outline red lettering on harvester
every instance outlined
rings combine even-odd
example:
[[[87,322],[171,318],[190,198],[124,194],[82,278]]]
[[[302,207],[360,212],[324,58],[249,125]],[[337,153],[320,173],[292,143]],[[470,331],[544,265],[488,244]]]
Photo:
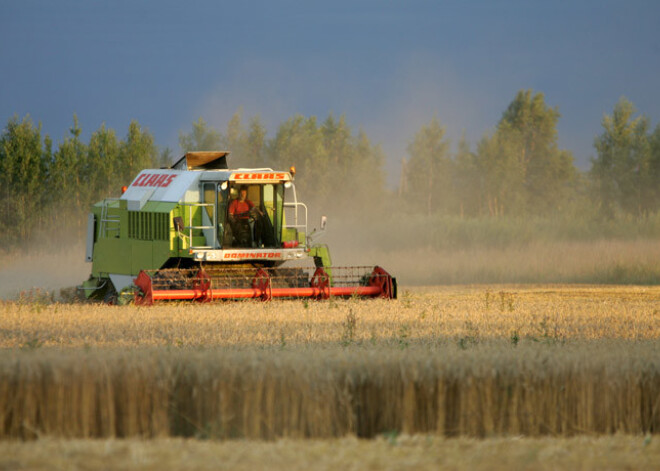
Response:
[[[172,181],[176,178],[177,174],[154,174],[144,173],[139,175],[135,181],[132,186],[144,186],[165,187],[169,186]]]
[[[232,176],[234,180],[240,181],[243,180],[260,180],[275,181],[282,180],[286,179],[286,173],[237,173]]]
[[[165,180],[163,184],[160,185],[163,187],[167,187],[177,175],[168,175],[166,180]]]
[[[141,181],[144,179],[145,175],[146,174],[142,174],[138,176],[138,177],[135,181],[132,186],[141,186]]]

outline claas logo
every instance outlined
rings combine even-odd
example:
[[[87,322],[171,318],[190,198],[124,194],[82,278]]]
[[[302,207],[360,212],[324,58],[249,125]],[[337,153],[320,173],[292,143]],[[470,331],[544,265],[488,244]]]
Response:
[[[170,185],[170,184],[177,175],[175,174],[154,174],[144,173],[139,176],[131,186],[144,187],[166,187]]]
[[[254,181],[252,180],[267,181],[276,181],[289,179],[287,173],[236,173],[231,176],[231,180],[239,181],[243,181],[247,180]]]

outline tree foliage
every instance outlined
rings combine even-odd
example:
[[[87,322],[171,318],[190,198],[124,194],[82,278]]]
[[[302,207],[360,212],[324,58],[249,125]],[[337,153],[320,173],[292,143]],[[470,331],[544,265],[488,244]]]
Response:
[[[434,117],[427,126],[423,126],[416,134],[413,140],[408,146],[408,152],[410,158],[406,166],[410,200],[417,206],[429,215],[437,210],[447,210],[451,198],[452,164],[449,154],[449,143],[445,138],[445,128],[441,126],[438,118]]]
[[[548,107],[541,92],[534,94],[531,90],[520,90],[503,114],[492,137],[484,137],[480,143],[478,157],[485,176],[485,184],[487,188],[486,203],[490,214],[499,215],[507,213],[520,214],[539,213],[543,214],[560,209],[565,202],[568,188],[576,172],[570,152],[558,149],[556,124],[560,115],[557,109]]]
[[[565,185],[574,175],[573,157],[569,152],[557,149],[557,121],[560,115],[556,108],[550,108],[545,104],[543,93],[532,94],[531,90],[520,91],[504,113],[497,130],[506,137],[512,140],[518,153],[517,160],[526,205],[528,210],[545,212],[556,209],[562,202]]]
[[[407,198],[414,200],[419,212],[458,214],[465,216],[489,215],[495,217],[506,215],[544,214],[560,210],[570,196],[571,186],[577,173],[570,152],[558,149],[556,125],[559,115],[558,109],[547,107],[542,93],[534,93],[530,90],[520,90],[507,108],[493,133],[482,138],[476,145],[476,151],[472,152],[464,134],[459,142],[457,152],[452,156],[449,151],[449,145],[444,136],[444,129],[435,117],[418,131],[408,148],[409,160],[405,166]]]
[[[86,224],[85,214],[93,202],[109,196],[118,196],[121,185],[127,185],[143,167],[153,167],[159,157],[153,137],[134,120],[130,123],[126,139],[122,141],[118,140],[114,131],[103,125],[91,135],[88,143],[81,141],[82,130],[75,114],[72,127],[53,152],[50,137],[41,138],[41,126],[35,126],[28,115],[20,121],[16,116],[10,119],[0,138],[0,236],[5,243],[3,249],[26,245],[39,233],[51,238],[59,231],[74,240],[84,232]]]
[[[276,168],[287,168],[293,165],[297,170],[296,184],[300,195],[315,206],[322,207],[324,211],[339,213],[343,215],[363,215],[375,210],[384,199],[384,157],[380,147],[372,145],[364,131],[352,132],[344,115],[337,119],[331,113],[320,125],[316,117],[307,118],[296,115],[280,125],[274,138],[267,143],[267,158]]]
[[[621,98],[614,108],[612,115],[605,115],[602,121],[603,133],[596,138],[594,144],[597,151],[597,157],[593,159],[591,173],[596,183],[598,201],[603,215],[610,217],[618,210],[637,215],[643,215],[659,209],[660,165],[660,126],[650,134],[650,122],[646,116],[633,117],[636,112],[634,105],[625,98]]]
[[[372,145],[364,131],[353,132],[344,115],[337,118],[331,114],[321,123],[316,116],[306,117],[297,114],[281,123],[272,138],[268,138],[266,129],[259,116],[251,118],[245,128],[242,109],[239,109],[228,122],[225,132],[219,132],[208,127],[201,117],[194,125],[190,134],[180,133],[182,151],[203,149],[200,147],[183,147],[195,142],[207,142],[211,136],[218,141],[217,149],[230,150],[230,165],[234,168],[255,168],[268,167],[276,169],[288,169],[292,166],[296,168],[296,187],[299,197],[314,207],[321,207],[321,211],[360,214],[372,211],[383,202],[385,189],[383,164],[385,159],[381,149],[377,146]]]
[[[50,170],[47,185],[48,201],[58,201],[59,208],[52,207],[47,213],[49,223],[55,227],[81,227],[82,223],[79,216],[91,199],[95,184],[98,184],[100,171],[94,163],[97,159],[92,154],[92,162],[89,158],[88,146],[81,141],[80,136],[82,131],[79,125],[78,118],[74,114],[73,125],[69,131],[70,135],[66,137],[59,145],[48,165]],[[98,151],[96,142],[93,149]],[[108,188],[105,186],[97,190]]]
[[[120,143],[118,159],[119,159],[118,173],[118,177],[121,182],[130,183],[139,171],[145,168],[154,167],[158,159],[158,150],[153,137],[147,130],[143,130],[141,126],[136,120],[132,120],[129,125],[128,131],[125,140]]]
[[[49,158],[51,144],[49,139],[42,140],[41,133],[41,125],[35,126],[28,115],[21,121],[15,115],[9,121],[0,138],[0,222],[3,228],[1,233],[3,241],[10,245],[20,243],[28,238],[32,230],[39,223],[40,209],[44,202],[44,184],[47,173],[46,163]]]
[[[200,117],[197,121],[193,123],[191,132],[187,134],[181,132],[179,135],[179,145],[183,152],[194,151],[207,151],[220,150],[222,141],[222,138],[219,132],[208,126],[204,119]]]

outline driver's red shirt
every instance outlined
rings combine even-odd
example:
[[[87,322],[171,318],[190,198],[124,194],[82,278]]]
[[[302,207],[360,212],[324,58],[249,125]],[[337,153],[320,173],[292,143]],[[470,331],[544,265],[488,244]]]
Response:
[[[237,199],[231,202],[229,207],[229,211],[230,215],[239,217],[240,218],[249,218],[248,212],[255,206],[250,200],[241,201]]]

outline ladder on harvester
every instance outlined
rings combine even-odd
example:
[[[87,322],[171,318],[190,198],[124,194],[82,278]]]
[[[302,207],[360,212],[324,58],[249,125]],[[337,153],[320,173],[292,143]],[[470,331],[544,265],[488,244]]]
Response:
[[[101,214],[99,232],[99,237],[107,238],[111,235],[114,237],[119,237],[120,225],[120,216],[117,214],[110,214],[109,210],[111,203],[115,203],[120,200],[117,198],[109,198],[104,200],[101,210]]]
[[[217,241],[217,222],[216,217],[215,204],[211,203],[182,203],[183,208],[188,208],[188,220],[191,224],[183,227],[183,230],[187,232],[187,235],[179,233],[184,237],[184,244],[187,237],[190,250],[202,249],[211,249],[216,248],[208,244],[200,245],[195,244],[196,236],[200,236],[206,240]],[[206,225],[202,224],[196,225],[193,222],[193,209],[199,209],[201,216],[202,221],[203,219],[203,208],[208,208],[206,207],[213,209],[211,225]],[[211,237],[206,237],[204,233],[206,230],[211,231]]]

